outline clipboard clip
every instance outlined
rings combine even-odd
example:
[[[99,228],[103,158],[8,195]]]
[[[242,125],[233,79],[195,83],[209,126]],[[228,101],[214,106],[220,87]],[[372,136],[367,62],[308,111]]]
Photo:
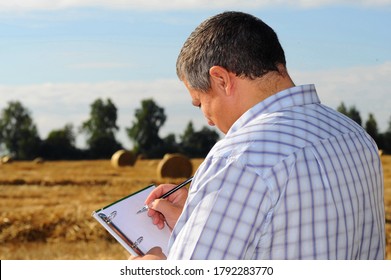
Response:
[[[114,212],[111,212],[109,216],[107,216],[103,213],[100,213],[98,214],[100,218],[101,217],[107,224],[110,224],[117,214],[117,211],[112,211]]]
[[[132,248],[137,249],[138,249],[138,245],[140,245],[140,244],[143,240],[143,236],[141,236],[131,245]]]

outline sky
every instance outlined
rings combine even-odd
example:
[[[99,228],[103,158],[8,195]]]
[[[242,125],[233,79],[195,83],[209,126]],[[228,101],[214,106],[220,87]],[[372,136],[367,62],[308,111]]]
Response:
[[[200,110],[192,106],[189,94],[176,76],[175,65],[177,56],[186,38],[204,20],[218,13],[229,10],[248,12],[262,19],[275,30],[285,51],[289,73],[296,84],[315,84],[322,103],[336,109],[343,101],[347,107],[356,106],[364,122],[368,119],[369,112],[373,114],[382,133],[386,130],[391,119],[391,103],[389,82],[391,78],[391,0],[227,0],[221,1],[191,0],[151,1],[141,0],[0,0],[0,110],[5,109],[10,101],[20,101],[30,112],[41,138],[45,139],[50,131],[60,129],[71,122],[76,129],[89,118],[90,106],[96,99],[111,99],[118,109],[117,123],[120,128],[116,138],[127,148],[132,148],[132,143],[126,134],[126,128],[132,125],[136,108],[140,108],[142,100],[152,98],[159,106],[164,108],[168,119],[160,132],[161,138],[170,133],[182,134],[190,120],[197,130],[207,125]],[[77,135],[77,146],[85,147],[85,138],[81,135]]]

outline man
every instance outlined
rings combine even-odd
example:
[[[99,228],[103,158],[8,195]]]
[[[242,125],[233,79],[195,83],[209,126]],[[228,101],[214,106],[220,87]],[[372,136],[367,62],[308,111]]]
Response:
[[[164,256],[158,248],[153,249],[143,258],[196,259],[383,259],[385,252],[384,209],[383,198],[383,173],[376,145],[363,129],[350,119],[320,103],[314,85],[295,86],[287,71],[284,52],[274,31],[259,19],[247,14],[238,12],[224,12],[201,23],[185,42],[177,61],[177,73],[190,93],[193,105],[200,107],[209,124],[214,125],[227,135],[214,146],[197,171],[188,193],[183,189],[173,194],[165,200],[156,200],[160,195],[170,189],[173,185],[160,185],[145,202],[152,208],[148,213],[158,227],[169,226],[172,230],[168,256]]]

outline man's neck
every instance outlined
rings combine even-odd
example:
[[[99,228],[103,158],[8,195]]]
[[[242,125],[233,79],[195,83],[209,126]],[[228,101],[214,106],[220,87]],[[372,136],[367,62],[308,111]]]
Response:
[[[286,71],[282,72],[270,72],[261,77],[254,80],[248,79],[247,78],[243,80],[241,94],[245,95],[242,100],[246,102],[245,109],[247,110],[271,96],[279,92],[295,86],[294,82],[292,80]]]

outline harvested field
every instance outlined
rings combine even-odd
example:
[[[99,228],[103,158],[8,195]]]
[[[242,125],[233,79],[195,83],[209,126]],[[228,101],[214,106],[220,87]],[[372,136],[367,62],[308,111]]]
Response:
[[[111,164],[109,159],[99,161],[69,161],[47,162],[40,164],[32,162],[15,162],[0,166],[0,259],[46,259],[50,260],[61,259],[127,259],[128,255],[125,251],[91,216],[92,211],[98,208],[152,183],[158,184],[168,182],[158,178],[156,170],[160,160],[138,160],[135,165],[115,169]],[[385,202],[387,214],[387,236],[388,248],[387,259],[391,259],[391,156],[382,156],[384,166],[385,190]],[[201,164],[201,159],[192,159],[194,170]],[[183,179],[176,179],[169,182],[179,183]]]

